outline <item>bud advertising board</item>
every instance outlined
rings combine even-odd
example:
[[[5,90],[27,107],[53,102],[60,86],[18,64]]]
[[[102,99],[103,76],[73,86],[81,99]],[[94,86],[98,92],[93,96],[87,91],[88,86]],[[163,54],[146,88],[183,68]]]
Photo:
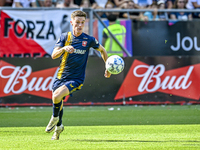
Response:
[[[67,96],[64,101],[64,105],[111,105],[132,104],[174,104],[195,103],[199,103],[200,91],[199,83],[200,81],[200,61],[198,56],[187,56],[181,57],[164,56],[160,57],[131,57],[124,58],[125,64],[125,68],[123,72],[117,75],[112,75],[110,79],[104,77],[105,65],[101,58],[95,57],[89,57],[86,72],[86,79],[82,89],[74,93],[72,97]],[[59,59],[53,60],[50,58],[0,58],[0,106],[11,106],[44,105],[46,106],[51,105],[52,85],[58,69]]]

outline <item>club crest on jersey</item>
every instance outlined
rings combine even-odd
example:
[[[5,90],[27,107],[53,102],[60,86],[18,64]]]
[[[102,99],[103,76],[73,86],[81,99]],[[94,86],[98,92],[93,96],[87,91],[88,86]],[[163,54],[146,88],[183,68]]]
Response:
[[[82,41],[82,46],[86,47],[85,46],[87,45],[87,41]]]

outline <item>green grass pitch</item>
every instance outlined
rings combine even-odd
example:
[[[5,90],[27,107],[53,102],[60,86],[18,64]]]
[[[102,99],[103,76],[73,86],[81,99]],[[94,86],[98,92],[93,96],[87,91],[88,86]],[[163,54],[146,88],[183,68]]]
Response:
[[[133,150],[194,150],[200,150],[200,105],[168,106],[170,105],[162,106],[137,106],[111,106],[65,107],[64,109],[63,124],[66,126],[58,141],[52,141],[51,137],[53,133],[45,133],[45,128],[49,121],[52,111],[52,107],[29,107],[7,108],[0,107],[0,150],[70,150],[82,149],[89,150],[87,149],[111,150],[124,150],[128,149]]]

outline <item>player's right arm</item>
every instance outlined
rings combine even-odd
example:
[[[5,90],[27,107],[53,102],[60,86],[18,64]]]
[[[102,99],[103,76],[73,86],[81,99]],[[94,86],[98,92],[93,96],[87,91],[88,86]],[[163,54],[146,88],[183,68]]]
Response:
[[[71,46],[65,46],[66,36],[66,34],[62,34],[56,43],[52,53],[51,55],[52,59],[55,59],[60,57],[64,52],[73,53],[74,52],[74,48]]]
[[[70,54],[74,52],[74,50],[73,46],[65,46],[63,47],[55,47],[51,56],[53,60],[54,59],[58,58],[65,52],[71,53]]]
[[[51,56],[53,60],[54,59],[58,58],[63,54],[64,50],[63,48],[57,47],[56,48],[55,47]]]

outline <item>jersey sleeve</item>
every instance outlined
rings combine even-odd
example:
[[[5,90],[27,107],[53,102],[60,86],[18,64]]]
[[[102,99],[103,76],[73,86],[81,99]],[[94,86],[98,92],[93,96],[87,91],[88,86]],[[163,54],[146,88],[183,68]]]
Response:
[[[90,47],[93,47],[94,49],[98,49],[99,47],[100,46],[98,41],[93,37],[91,39],[91,43]]]
[[[60,38],[58,39],[54,47],[54,48],[59,47],[64,47],[66,39],[67,34],[66,33],[62,33],[64,34],[61,34]]]

